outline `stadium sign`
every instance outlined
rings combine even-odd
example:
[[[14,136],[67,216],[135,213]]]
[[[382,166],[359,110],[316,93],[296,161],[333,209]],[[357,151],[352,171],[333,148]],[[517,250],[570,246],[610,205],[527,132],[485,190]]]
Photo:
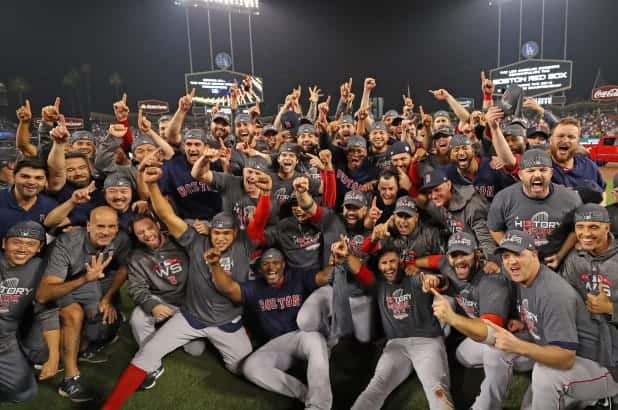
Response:
[[[231,100],[229,94],[229,88],[235,83],[237,84],[241,94],[237,97],[238,107],[245,107],[253,105],[257,102],[263,102],[263,82],[262,78],[242,73],[226,70],[216,70],[196,73],[189,73],[185,74],[185,82],[187,93],[194,87],[196,90],[196,96],[193,100],[198,103],[208,105],[218,105],[221,107],[230,107]]]
[[[467,110],[474,110],[475,106],[475,102],[474,98],[465,98],[461,97],[456,99],[459,103],[461,106]]]
[[[169,102],[153,99],[148,99],[146,100],[142,100],[138,101],[138,109],[142,109],[144,113],[149,114],[156,115],[160,115],[164,114],[169,113]]]
[[[66,123],[66,127],[70,130],[79,130],[84,128],[84,121],[82,118],[70,117],[66,117],[65,120]]]
[[[572,61],[568,60],[549,60],[529,59],[493,69],[490,72],[490,77],[494,84],[496,89],[496,94],[503,94],[509,85],[517,84],[524,90],[524,94],[529,97],[534,97],[571,89],[572,87]]]
[[[605,102],[618,100],[618,85],[607,85],[600,87],[592,89],[592,101]]]

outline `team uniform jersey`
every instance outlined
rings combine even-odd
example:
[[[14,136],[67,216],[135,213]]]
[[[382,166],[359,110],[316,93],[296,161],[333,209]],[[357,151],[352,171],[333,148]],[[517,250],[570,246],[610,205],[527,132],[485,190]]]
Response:
[[[259,322],[264,335],[269,339],[273,339],[284,334],[298,329],[296,318],[303,302],[317,286],[315,282],[315,276],[308,275],[288,269],[284,273],[284,280],[280,287],[271,286],[262,278],[240,284],[243,305],[252,311]]]
[[[598,357],[598,346],[599,334],[598,325],[593,322],[584,302],[577,294],[574,288],[561,277],[542,264],[537,276],[529,287],[517,286],[517,308],[521,321],[525,324],[526,330],[534,343],[541,345],[554,345],[567,349],[576,351],[578,356],[596,361]]]
[[[491,231],[521,230],[533,236],[537,248],[548,243],[547,238],[561,223],[565,215],[582,204],[581,198],[576,192],[552,183],[550,187],[550,195],[544,199],[532,199],[524,194],[522,183],[517,183],[499,192],[492,202],[487,219],[487,225]]]
[[[193,228],[189,227],[177,240],[178,244],[186,250],[189,258],[189,275],[186,287],[186,295],[181,311],[189,323],[195,328],[203,328],[209,326],[219,326],[236,321],[240,328],[240,323],[236,319],[242,314],[242,308],[231,301],[216,290],[209,267],[204,259],[204,254],[210,247],[210,242],[208,238],[198,234]],[[242,283],[253,277],[249,264],[249,258],[252,251],[252,247],[249,241],[240,230],[237,238],[227,250],[220,256],[220,264],[224,271],[237,282]]]
[[[378,175],[377,169],[372,166],[366,157],[360,167],[354,170],[349,170],[346,165],[336,169],[337,194],[336,209],[341,209],[344,197],[347,192],[353,190],[359,191],[362,185],[368,182],[376,180]]]
[[[292,198],[292,194],[294,193],[293,182],[295,178],[305,176],[299,172],[295,172],[291,178],[283,179],[277,174],[272,175],[272,192],[271,197],[276,206],[280,209],[288,207]],[[309,178],[309,192],[312,197],[316,198],[320,196],[320,180],[313,179]]]
[[[598,168],[597,164],[588,158],[583,157],[579,155],[575,155],[573,168],[569,169],[563,169],[560,165],[553,161],[553,169],[552,182],[571,188],[581,185],[586,181],[593,181],[605,190],[606,186],[606,183]]]
[[[17,202],[13,188],[0,189],[0,238],[3,238],[9,228],[18,222],[31,220],[42,224],[47,214],[53,210],[58,204],[54,199],[42,193],[38,194],[35,202],[32,207],[28,210],[23,209]]]
[[[183,219],[190,218],[192,219],[211,220],[213,216],[222,211],[222,203],[221,194],[210,187],[205,183],[195,180],[191,175],[191,166],[188,162],[185,155],[179,155],[165,162],[163,168],[163,174],[159,182],[159,186],[163,194],[168,195],[175,207],[177,215]]]
[[[387,149],[385,152],[379,153],[370,153],[368,157],[370,163],[373,168],[378,170],[378,172],[382,171],[392,166],[392,163]]]
[[[475,157],[478,164],[477,173],[473,176],[464,176],[458,170],[456,163],[449,163],[445,168],[448,177],[454,184],[461,185],[473,185],[477,192],[491,202],[496,194],[500,191],[516,182],[515,178],[510,174],[503,170],[497,170],[490,167],[491,157]]]
[[[175,306],[181,306],[184,300],[185,288],[188,278],[188,270],[189,264],[187,255],[181,247],[168,237],[165,237],[165,241],[159,249],[154,250],[144,246],[140,246],[133,251],[129,258],[128,269],[128,292],[134,302],[142,308],[145,312],[150,313],[155,306],[161,303],[169,304]]]

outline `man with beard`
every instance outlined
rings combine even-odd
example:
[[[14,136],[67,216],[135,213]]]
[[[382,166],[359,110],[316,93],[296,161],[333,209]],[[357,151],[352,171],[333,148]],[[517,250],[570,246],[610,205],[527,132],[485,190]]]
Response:
[[[243,365],[243,373],[250,381],[267,390],[300,400],[307,408],[329,410],[332,405],[332,395],[330,383],[328,350],[323,336],[317,332],[305,332],[298,329],[296,317],[305,300],[315,289],[328,283],[331,268],[309,275],[287,267],[283,254],[276,249],[272,248],[265,251],[260,260],[260,276],[254,281],[239,283],[225,273],[219,264],[220,254],[212,247],[205,256],[213,276],[213,281],[218,291],[237,304],[241,304],[251,311],[256,318],[265,344],[248,356]],[[307,385],[286,372],[298,358],[307,362]]]
[[[37,301],[42,304],[56,299],[60,309],[63,355],[65,377],[58,390],[59,394],[76,402],[90,401],[92,397],[81,381],[78,366],[78,360],[93,363],[101,363],[107,361],[107,357],[97,353],[100,348],[115,337],[119,326],[117,308],[119,304],[118,291],[125,281],[127,276],[126,262],[130,248],[130,240],[127,234],[119,230],[117,212],[110,207],[102,206],[95,209],[91,212],[87,227],[78,229],[59,235],[50,254],[47,267],[36,294]],[[90,343],[85,351],[80,352],[80,344],[82,332]]]
[[[132,253],[128,262],[128,292],[136,306],[131,314],[130,323],[132,333],[140,349],[151,339],[157,328],[176,313],[184,302],[185,294],[185,286],[188,280],[188,258],[183,249],[167,234],[161,231],[159,223],[149,214],[135,216],[130,223],[130,230],[138,241],[138,245]],[[195,340],[184,345],[184,349],[187,353],[197,356],[203,352],[205,346],[202,340]],[[146,390],[153,388],[157,380],[165,370],[161,367],[148,375],[141,387]]]
[[[487,219],[487,225],[495,241],[499,242],[502,238],[504,231],[513,229],[522,230],[532,236],[537,247],[544,245],[548,242],[547,238],[561,223],[565,215],[581,205],[582,201],[577,193],[560,185],[551,182],[553,172],[551,159],[545,151],[538,149],[532,149],[525,152],[521,159],[518,174],[521,182],[514,184],[498,193],[492,202]],[[566,240],[559,252],[553,255],[541,255],[545,262],[556,268],[574,244],[575,240],[574,235]]]
[[[364,192],[372,191],[376,185],[377,175],[377,169],[371,166],[370,162],[367,157],[367,148],[366,141],[362,136],[355,135],[349,138],[345,151],[345,160],[340,157],[337,163],[337,155],[333,152],[333,157],[335,158],[337,187],[337,200],[336,209],[340,209],[345,193],[351,190],[360,190]]]
[[[381,171],[391,166],[390,156],[388,154],[388,149],[389,147],[388,142],[390,137],[385,124],[379,121],[373,123],[370,128],[369,137],[370,148],[368,157],[371,165],[379,171]]]
[[[575,154],[580,147],[579,143],[581,132],[580,124],[578,120],[572,117],[567,117],[560,120],[553,128],[549,141],[553,167],[552,182],[572,188],[582,184],[588,180],[596,182],[605,191],[606,183],[597,166],[591,159]]]
[[[422,180],[420,175],[419,162],[415,160],[413,156],[416,150],[414,145],[411,145],[403,141],[398,141],[391,145],[388,152],[391,158],[391,163],[397,170],[399,174],[399,181],[400,187],[407,190],[409,195],[415,198],[420,194],[419,190],[422,185]]]
[[[457,360],[467,368],[483,367],[485,375],[479,394],[471,408],[489,410],[500,408],[507,392],[510,374],[509,364],[505,353],[493,347],[490,331],[483,320],[487,320],[501,327],[505,327],[510,308],[509,283],[503,275],[486,275],[482,268],[481,254],[474,236],[465,232],[452,234],[448,241],[447,257],[441,264],[442,276],[422,274],[423,291],[434,293],[433,312],[440,322],[451,326],[467,337],[458,346],[456,352]],[[449,301],[435,289],[448,289],[446,294],[454,298],[457,307],[454,311]]]
[[[390,245],[382,248],[377,257],[381,278],[374,281],[373,289],[376,295],[382,324],[387,341],[376,367],[375,374],[367,387],[356,400],[352,410],[369,409],[380,409],[388,395],[409,376],[411,372],[415,371],[422,386],[431,409],[453,409],[450,393],[450,383],[446,351],[441,328],[431,309],[432,295],[422,292],[422,282],[419,275],[408,277],[404,273],[397,247]]]
[[[611,369],[606,368],[602,351],[615,352],[611,338],[605,341],[599,324],[590,314],[583,299],[565,279],[540,263],[532,237],[521,231],[506,231],[498,249],[504,268],[517,287],[517,303],[520,319],[518,327],[524,331],[520,337],[488,321],[489,331],[493,333],[494,346],[508,354],[511,361],[517,358],[533,362],[532,381],[521,407],[537,410],[553,408],[558,409],[581,405],[618,394],[618,385],[611,373],[615,368],[613,362]]]
[[[361,252],[371,255],[389,243],[393,243],[400,251],[401,262],[406,272],[411,274],[415,273],[420,269],[438,270],[440,260],[444,252],[444,243],[443,236],[438,229],[420,220],[419,212],[413,199],[408,196],[398,198],[392,215],[386,222],[376,225],[370,235],[366,236],[361,247]]]
[[[69,151],[76,151],[82,153],[86,155],[89,161],[95,160],[94,159],[96,147],[95,146],[94,135],[90,132],[85,130],[81,130],[72,133],[68,143],[70,144]]]
[[[223,170],[218,160],[219,156],[220,142],[209,140],[202,129],[191,129],[185,133],[183,139],[184,155],[178,155],[163,164],[163,176],[159,182],[160,189],[171,201],[174,205],[179,217],[186,219],[196,219],[208,221],[216,214],[222,210],[222,194],[213,189],[206,183],[192,176],[191,171],[196,162],[208,151],[215,170]]]
[[[453,127],[450,116],[448,112],[443,110],[442,110],[435,112],[433,116],[433,120],[432,129],[437,130],[438,130],[445,127]]]
[[[334,137],[332,142],[334,146],[341,149],[345,149],[347,146],[349,140],[355,133],[354,118],[350,115],[344,115],[339,122],[339,126],[336,134]]]
[[[492,158],[485,156],[484,157],[476,156],[471,141],[467,136],[461,135],[455,135],[451,141],[451,163],[446,166],[446,174],[453,183],[459,185],[473,185],[477,192],[491,202],[497,192],[516,182],[515,178],[504,168],[498,170],[491,166]]]
[[[403,175],[397,170],[392,168],[388,168],[380,172],[378,179],[378,183],[377,190],[372,193],[371,206],[364,220],[364,225],[366,229],[372,229],[377,224],[384,223],[390,218],[394,211],[396,202],[398,198],[407,195],[407,190],[401,187],[402,179],[408,178],[404,173]]]
[[[454,134],[453,128],[449,126],[444,126],[437,129],[431,137],[432,142],[429,148],[429,152],[426,157],[421,160],[418,166],[418,172],[420,177],[423,177],[433,170],[447,165],[450,161],[450,153],[451,147],[450,143],[451,139]]]
[[[493,254],[496,244],[490,234],[487,224],[487,217],[489,206],[488,202],[470,185],[455,185],[448,177],[443,169],[438,168],[425,176],[421,191],[427,195],[430,201],[427,207],[429,214],[444,225],[449,233],[466,232],[473,234],[483,250],[485,259],[489,262],[485,263],[485,270],[497,272],[499,269],[496,263],[488,261],[495,259]]]
[[[297,138],[297,143],[300,149],[300,155],[297,170],[304,175],[309,178],[312,184],[318,184],[323,183],[323,176],[318,167],[312,165],[312,161],[313,156],[318,156],[320,152],[320,140],[316,128],[310,124],[303,124],[298,127]],[[328,146],[328,144],[324,144],[323,146]]]
[[[27,158],[20,161],[15,165],[14,172],[14,186],[0,190],[0,238],[3,238],[9,227],[14,224],[20,221],[30,220],[41,223],[43,222],[47,214],[53,210],[57,205],[56,201],[50,197],[41,193],[45,188],[47,181],[47,168],[41,160],[34,158]]]
[[[19,328],[27,317],[27,313],[34,300],[35,290],[44,271],[44,261],[37,256],[45,242],[45,231],[40,224],[32,221],[23,221],[12,226],[7,232],[6,236],[2,241],[2,251],[0,253],[0,342],[2,353],[0,357],[0,401],[22,402],[35,396],[37,392],[37,384],[32,366],[20,348],[19,333]]]
[[[104,197],[106,204],[116,211],[118,215],[119,224],[120,228],[128,232],[130,222],[134,215],[133,209],[131,207],[133,192],[130,181],[121,174],[111,174],[105,178],[103,189],[104,191]]]

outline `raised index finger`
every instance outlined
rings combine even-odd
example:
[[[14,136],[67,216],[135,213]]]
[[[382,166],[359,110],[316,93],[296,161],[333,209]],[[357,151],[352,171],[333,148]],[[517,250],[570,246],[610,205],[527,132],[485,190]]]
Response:
[[[55,100],[54,104],[54,108],[59,111],[60,107],[60,101],[61,103],[60,97],[56,97]]]
[[[127,94],[125,93],[123,93],[122,99],[121,99],[124,104],[126,105],[127,101]]]
[[[192,98],[195,97],[196,93],[196,89],[194,88],[192,88],[190,95]]]
[[[31,111],[30,104],[30,103],[29,99],[26,99],[25,102],[25,106],[28,111]]]
[[[484,70],[482,70],[481,73],[481,81],[484,83],[486,79],[486,76]]]

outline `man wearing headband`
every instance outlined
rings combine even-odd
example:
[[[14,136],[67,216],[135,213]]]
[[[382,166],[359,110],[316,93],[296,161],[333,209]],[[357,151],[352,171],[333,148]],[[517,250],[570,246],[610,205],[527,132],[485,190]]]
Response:
[[[43,273],[44,265],[43,260],[37,256],[45,242],[45,230],[39,223],[31,221],[26,221],[17,223],[9,228],[2,242],[2,252],[0,252],[0,347],[0,401],[10,401],[19,402],[27,400],[35,396],[37,392],[37,383],[31,364],[22,352],[18,338],[18,329],[26,318],[26,313],[33,303],[35,296],[35,290]]]
[[[329,373],[328,350],[323,336],[318,332],[305,332],[298,329],[296,318],[301,307],[308,296],[318,287],[328,283],[330,270],[326,270],[310,275],[288,268],[283,254],[275,248],[270,248],[263,253],[260,260],[260,276],[254,281],[239,283],[225,273],[220,265],[220,254],[214,249],[210,249],[206,255],[216,288],[233,302],[244,305],[257,319],[258,331],[266,343],[248,357],[243,365],[243,373],[251,381],[261,387],[280,394],[297,399],[304,403],[306,408],[330,409],[332,405],[332,396]],[[286,372],[298,357],[309,363],[307,371],[307,386]]]

